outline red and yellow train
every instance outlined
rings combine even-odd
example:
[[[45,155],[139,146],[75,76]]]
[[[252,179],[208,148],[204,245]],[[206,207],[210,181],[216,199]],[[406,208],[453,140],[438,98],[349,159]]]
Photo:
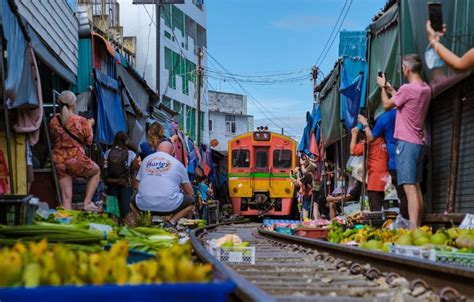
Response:
[[[294,214],[294,204],[295,189],[289,175],[291,170],[295,169],[297,163],[296,142],[290,137],[269,131],[266,127],[259,127],[257,131],[242,134],[230,140],[228,144],[229,190],[234,214],[245,216],[288,216]]]

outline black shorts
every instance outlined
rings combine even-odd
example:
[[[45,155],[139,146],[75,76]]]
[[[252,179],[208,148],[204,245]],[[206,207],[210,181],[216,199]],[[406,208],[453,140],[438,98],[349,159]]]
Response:
[[[367,194],[369,199],[370,209],[372,211],[381,211],[383,206],[384,206],[384,192],[374,191],[368,191]]]
[[[186,208],[190,206],[193,206],[195,201],[193,196],[183,194],[183,200],[179,206],[174,210],[173,211],[165,212],[150,211],[151,213],[152,214],[160,216],[166,216],[175,214]],[[135,208],[141,211],[143,211],[137,206],[136,202],[136,198],[137,192],[135,192],[131,198],[131,202]]]

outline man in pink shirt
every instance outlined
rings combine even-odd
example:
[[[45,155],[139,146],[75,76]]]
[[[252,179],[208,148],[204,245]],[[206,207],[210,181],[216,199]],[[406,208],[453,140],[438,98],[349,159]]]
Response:
[[[431,89],[429,85],[425,83],[421,77],[421,73],[422,65],[420,57],[416,54],[405,55],[402,59],[402,73],[409,83],[402,85],[397,92],[386,80],[383,76],[377,78],[377,83],[382,89],[381,91],[382,101],[386,104],[397,108],[394,136],[397,140],[395,152],[396,154],[397,174],[398,184],[402,185],[407,196],[409,217],[411,228],[415,228],[421,224],[421,217],[423,206],[423,197],[420,185],[422,178],[423,162],[422,151],[424,143],[424,125],[429,106],[431,99]]]

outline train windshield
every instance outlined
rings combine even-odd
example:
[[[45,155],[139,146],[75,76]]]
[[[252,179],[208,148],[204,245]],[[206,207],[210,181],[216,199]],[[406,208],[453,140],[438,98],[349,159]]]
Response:
[[[290,150],[285,150],[282,149],[278,150],[274,150],[273,153],[273,167],[275,168],[282,169],[286,169],[291,167],[292,161],[292,151]]]
[[[267,168],[268,168],[268,154],[267,150],[257,150],[256,153],[256,168],[262,169]]]
[[[246,168],[250,167],[250,150],[240,149],[238,150],[233,150],[232,153],[232,166],[236,168]]]

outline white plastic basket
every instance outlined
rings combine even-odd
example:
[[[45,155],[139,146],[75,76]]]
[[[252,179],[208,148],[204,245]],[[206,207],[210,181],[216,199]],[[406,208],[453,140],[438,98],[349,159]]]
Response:
[[[412,246],[398,245],[392,244],[390,247],[390,253],[393,254],[406,257],[410,257],[419,259],[428,260],[430,259],[430,249],[417,246]]]
[[[255,264],[255,247],[226,247],[222,248],[216,247],[218,248],[208,248],[209,252],[220,261],[224,263],[235,264]]]
[[[429,260],[447,264],[462,266],[469,267],[474,267],[474,253],[447,252],[440,251],[434,250],[436,249],[431,249],[430,253]]]

